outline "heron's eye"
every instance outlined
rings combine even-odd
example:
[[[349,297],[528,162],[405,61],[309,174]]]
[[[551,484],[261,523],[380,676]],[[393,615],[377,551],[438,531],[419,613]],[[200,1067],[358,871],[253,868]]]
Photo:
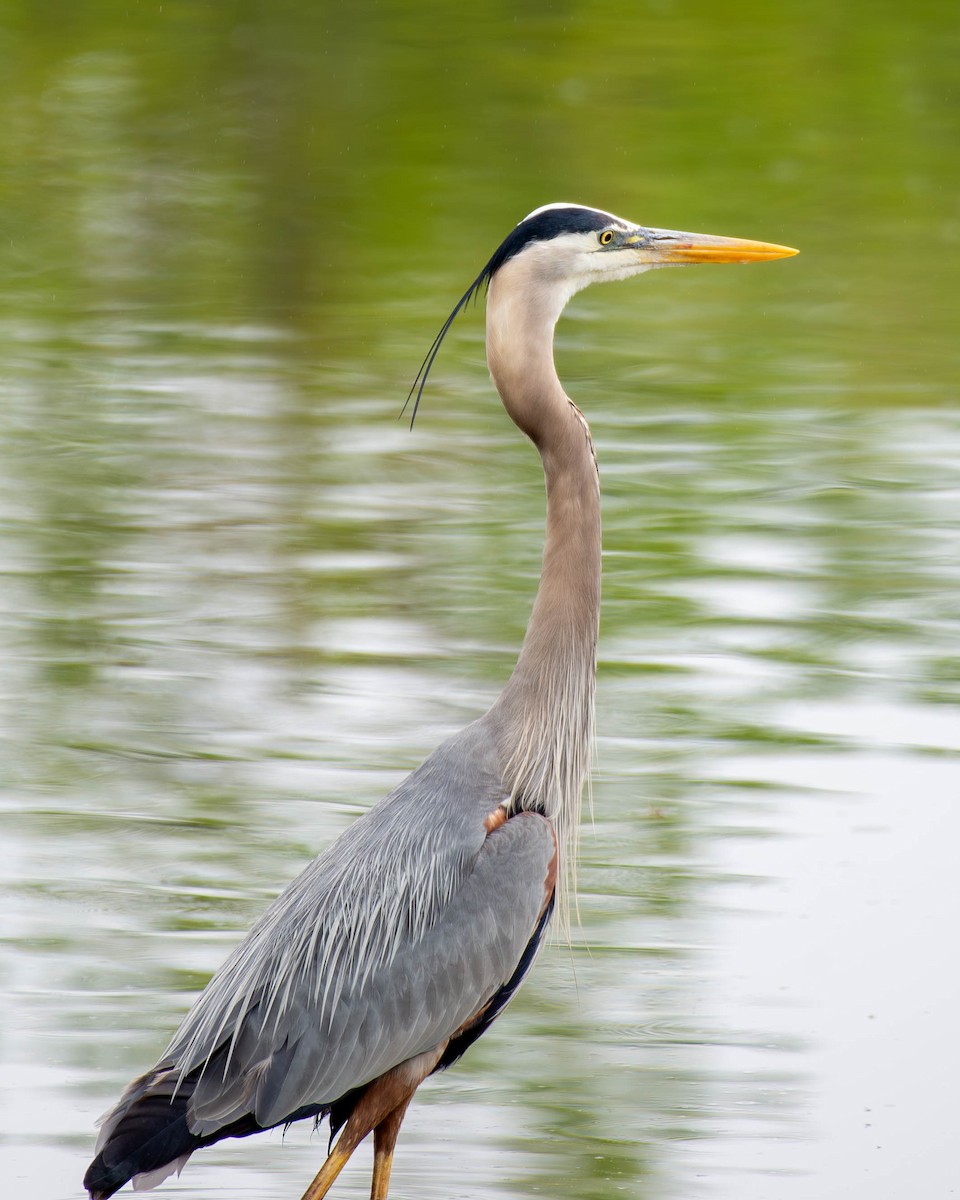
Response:
[[[601,245],[605,246],[610,244],[614,238],[614,232],[608,229],[599,234],[599,241]]]

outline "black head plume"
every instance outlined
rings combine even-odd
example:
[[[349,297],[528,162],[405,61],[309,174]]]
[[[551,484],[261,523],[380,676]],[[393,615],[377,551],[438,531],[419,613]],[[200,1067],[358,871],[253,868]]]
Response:
[[[505,238],[478,276],[457,303],[445,321],[427,353],[417,373],[400,414],[404,414],[413,399],[410,425],[412,429],[429,373],[436,358],[443,340],[457,316],[469,302],[487,289],[492,278],[502,266],[532,242],[552,239],[560,234],[597,231],[619,220],[608,213],[572,204],[550,205],[536,210],[517,225]]]

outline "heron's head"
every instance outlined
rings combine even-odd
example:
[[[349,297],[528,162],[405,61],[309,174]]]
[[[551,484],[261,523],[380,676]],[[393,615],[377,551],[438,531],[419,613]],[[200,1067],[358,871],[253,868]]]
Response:
[[[705,263],[749,263],[797,255],[798,250],[770,243],[644,227],[602,210],[563,202],[546,205],[531,212],[508,234],[446,320],[419,370],[407,400],[413,399],[414,418],[427,377],[441,343],[452,322],[468,301],[493,283],[502,298],[516,300],[527,314],[535,310],[548,322],[553,323],[573,294],[594,282],[623,279],[659,267]]]
[[[601,210],[568,203],[555,203],[536,209],[515,227],[494,254],[479,281],[488,283],[507,267],[526,277],[530,286],[559,291],[563,304],[572,294],[593,282],[626,278],[659,267],[705,263],[744,263],[768,260],[795,255],[797,250],[769,243],[645,227]]]

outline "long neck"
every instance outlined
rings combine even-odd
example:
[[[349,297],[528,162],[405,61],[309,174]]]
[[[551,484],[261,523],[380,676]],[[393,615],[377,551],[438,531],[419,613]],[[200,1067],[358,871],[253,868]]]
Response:
[[[572,881],[581,796],[592,745],[601,558],[599,482],[593,446],[585,419],[564,393],[553,363],[553,329],[567,294],[539,307],[524,295],[523,278],[505,276],[510,263],[491,282],[487,308],[487,348],[489,368],[508,414],[536,445],[541,455],[547,490],[546,540],[539,588],[517,665],[495,708],[499,720],[506,781],[514,809],[538,809],[555,822],[566,867],[561,873],[561,913]]]

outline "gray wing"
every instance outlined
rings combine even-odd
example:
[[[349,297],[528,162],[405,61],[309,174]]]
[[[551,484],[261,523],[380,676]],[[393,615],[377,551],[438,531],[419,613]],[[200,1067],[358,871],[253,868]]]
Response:
[[[191,1132],[204,1135],[251,1114],[263,1128],[278,1123],[304,1106],[328,1104],[404,1060],[444,1041],[476,1014],[512,975],[535,929],[551,890],[556,844],[550,823],[534,813],[519,814],[489,834],[482,820],[502,798],[496,771],[462,734],[444,745],[379,806],[354,824],[285,891],[214,978],[184,1022],[158,1066],[163,1075],[201,1073],[193,1083],[188,1119]]]

